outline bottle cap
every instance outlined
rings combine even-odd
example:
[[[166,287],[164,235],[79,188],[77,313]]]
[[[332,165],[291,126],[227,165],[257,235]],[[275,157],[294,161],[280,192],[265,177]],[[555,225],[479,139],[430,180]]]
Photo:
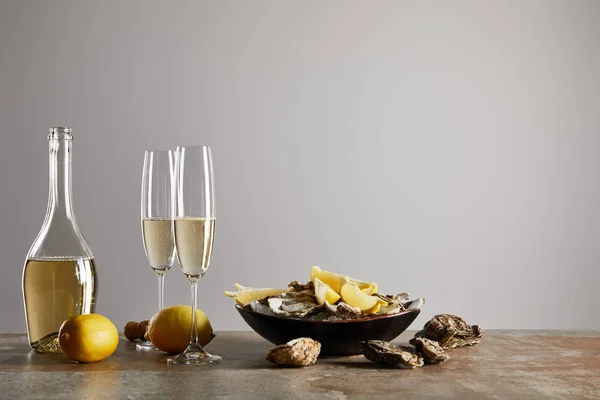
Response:
[[[71,135],[72,129],[68,127],[53,127],[49,129],[50,133],[48,137],[49,140],[54,139],[63,139],[72,140],[73,138],[72,133]]]

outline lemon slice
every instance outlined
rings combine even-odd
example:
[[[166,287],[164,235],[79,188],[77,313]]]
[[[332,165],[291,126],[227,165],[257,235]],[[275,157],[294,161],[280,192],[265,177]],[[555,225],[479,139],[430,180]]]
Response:
[[[244,286],[238,283],[234,283],[234,285],[238,290],[251,289],[253,288],[250,287]]]
[[[313,282],[314,286],[315,295],[317,299],[317,303],[322,306],[326,301],[330,304],[334,304],[340,299],[340,295],[336,292],[328,285],[322,281],[318,278],[314,278]]]
[[[353,283],[363,292],[369,296],[378,292],[378,287],[376,283],[359,280],[347,276],[324,270],[317,266],[312,266],[311,269],[310,277],[313,282],[316,277],[326,284],[330,286],[330,288],[339,294],[341,294],[341,290],[342,280],[345,279]]]
[[[288,291],[288,289],[264,288],[253,288],[245,287],[237,292],[227,291],[223,291],[226,296],[234,298],[239,305],[243,306],[250,303],[254,300],[260,300],[265,298],[265,297],[278,295]]]
[[[344,278],[342,281],[341,290],[340,292],[342,301],[353,307],[358,307],[362,312],[369,313],[376,313],[382,305],[387,305],[387,303],[375,296],[368,295],[359,289],[359,287],[352,281]]]
[[[310,279],[314,282],[315,277],[319,279],[324,283],[328,285],[331,289],[338,293],[340,293],[341,286],[341,282],[344,277],[343,275],[337,274],[329,271],[321,270],[318,266],[314,266],[311,268]]]
[[[374,307],[370,309],[365,311],[366,314],[374,314],[378,312],[383,304],[381,302],[377,302]]]
[[[376,283],[371,282],[359,281],[354,282],[356,283],[359,289],[363,292],[368,295],[372,295],[378,293],[378,287]]]

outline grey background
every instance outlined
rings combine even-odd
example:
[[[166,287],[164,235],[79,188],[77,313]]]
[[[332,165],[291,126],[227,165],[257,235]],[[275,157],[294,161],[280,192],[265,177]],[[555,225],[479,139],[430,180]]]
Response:
[[[95,253],[100,276],[98,312],[108,315],[120,329],[127,320],[151,317],[157,305],[156,280],[145,259],[140,232],[140,185],[143,149],[195,143],[212,145],[216,171],[218,221],[213,263],[199,288],[199,303],[217,330],[248,329],[222,292],[237,283],[259,287],[279,287],[294,279],[307,280],[311,264],[379,283],[382,292],[407,291],[428,300],[416,327],[438,312],[455,313],[486,328],[600,328],[597,308],[600,301],[600,190],[598,176],[600,164],[600,1],[381,1],[373,2],[333,1],[210,1],[0,1],[0,255],[0,331],[25,331],[20,277],[25,256],[43,221],[47,198],[47,127],[67,124],[74,129],[74,201],[79,224]],[[189,303],[188,283],[175,267],[166,277],[166,304]]]

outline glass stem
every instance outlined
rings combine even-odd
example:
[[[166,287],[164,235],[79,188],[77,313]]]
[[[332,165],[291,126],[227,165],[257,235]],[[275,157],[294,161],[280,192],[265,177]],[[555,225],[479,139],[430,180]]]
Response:
[[[157,273],[158,278],[158,282],[159,302],[159,306],[158,311],[162,310],[164,307],[164,278],[165,274],[163,273]]]
[[[192,313],[191,322],[192,326],[191,330],[190,343],[197,345],[198,343],[198,335],[196,321],[196,313],[195,313],[197,301],[197,289],[198,281],[194,280],[190,282],[191,286],[192,302]]]

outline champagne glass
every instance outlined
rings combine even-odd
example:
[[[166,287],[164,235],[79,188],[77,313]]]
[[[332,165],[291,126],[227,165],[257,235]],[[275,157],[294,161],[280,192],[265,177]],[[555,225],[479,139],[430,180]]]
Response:
[[[174,152],[171,150],[145,151],[142,183],[141,204],[142,233],[145,251],[148,261],[158,277],[159,305],[159,311],[164,307],[164,277],[173,264],[175,256],[174,238],[171,218],[172,196],[172,182],[174,174]],[[145,341],[136,345],[137,350],[158,350],[150,341]]]
[[[186,349],[179,355],[168,358],[168,364],[191,365],[199,365],[217,362],[221,360],[220,356],[210,354],[204,350],[198,341],[198,335],[196,321],[197,286],[199,281],[207,271],[210,263],[215,230],[215,209],[213,168],[211,150],[209,146],[178,146],[175,159],[175,179],[173,187],[173,200],[174,204],[172,208],[175,243],[179,263],[184,274],[189,281],[191,286],[192,304],[190,343]]]

